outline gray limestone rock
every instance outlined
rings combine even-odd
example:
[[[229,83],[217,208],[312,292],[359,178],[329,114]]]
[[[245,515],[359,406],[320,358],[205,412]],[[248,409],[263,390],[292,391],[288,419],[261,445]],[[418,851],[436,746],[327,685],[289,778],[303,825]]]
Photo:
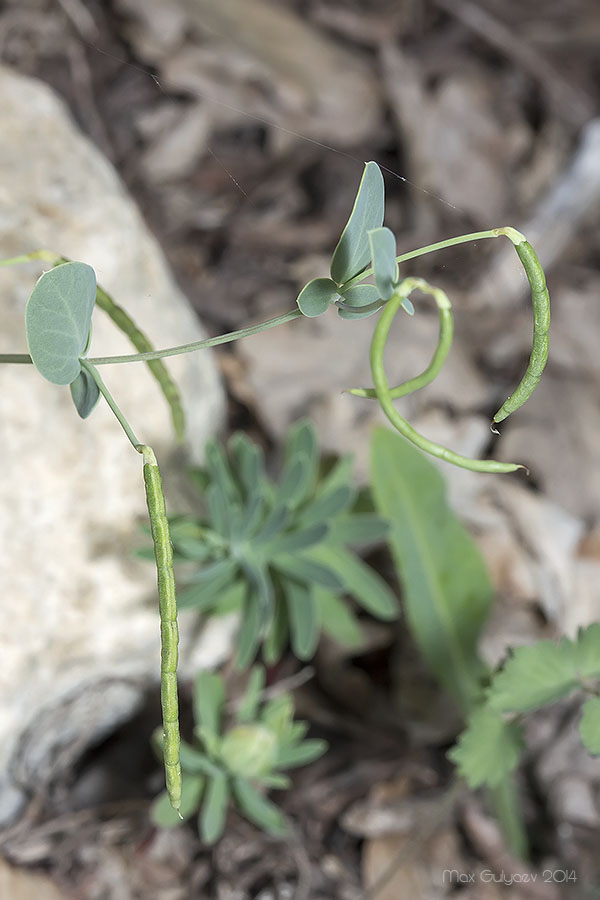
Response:
[[[0,824],[16,817],[28,793],[39,789],[134,710],[145,688],[157,684],[159,669],[159,631],[153,566],[132,557],[145,511],[141,457],[134,452],[105,403],[100,404],[87,421],[79,420],[67,389],[50,385],[31,366],[1,365],[0,370],[0,606]],[[170,346],[202,338],[204,333],[169,271],[160,250],[110,164],[75,127],[65,107],[46,85],[0,67],[0,258],[43,248],[92,264],[101,283],[158,346]],[[105,366],[102,373],[141,441],[153,444],[168,479],[174,444],[166,403],[144,364]],[[216,426],[222,407],[222,392],[213,358],[206,351],[169,360],[169,367],[182,391],[188,426],[187,452],[196,459]],[[26,352],[23,315],[26,300],[41,269],[38,263],[0,270],[0,353]],[[200,645],[182,639],[182,667],[214,665],[228,650],[230,625],[216,624]],[[99,309],[95,312],[91,356],[133,352],[131,346]]]

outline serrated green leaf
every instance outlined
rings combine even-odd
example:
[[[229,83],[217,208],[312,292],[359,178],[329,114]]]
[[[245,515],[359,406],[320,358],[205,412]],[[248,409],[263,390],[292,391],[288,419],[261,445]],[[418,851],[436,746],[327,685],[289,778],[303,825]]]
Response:
[[[280,836],[286,833],[285,822],[281,813],[278,808],[261,794],[245,779],[239,778],[233,781],[233,795],[240,810],[247,819],[273,835]]]
[[[578,686],[577,661],[577,647],[564,637],[558,644],[548,640],[539,641],[532,645],[519,647],[515,649],[501,671],[495,675],[489,689],[489,705],[497,711],[525,711],[538,708],[555,701],[566,695]]]
[[[79,358],[86,350],[96,295],[96,279],[94,270],[88,265],[78,262],[70,262],[59,265],[43,274],[38,280],[26,304],[25,319],[27,341],[33,364],[44,378],[57,385],[68,385],[76,379],[81,370]]]
[[[316,317],[324,313],[332,303],[340,297],[337,286],[330,278],[315,278],[306,285],[301,291],[297,298],[297,305],[304,316],[309,317]]]
[[[184,774],[182,778],[182,788],[179,812],[173,808],[168,795],[166,791],[162,792],[151,805],[151,818],[158,827],[165,828],[174,828],[180,826],[182,822],[189,819],[199,809],[205,782],[204,777]]]
[[[73,402],[81,419],[86,419],[91,413],[95,407],[100,397],[100,391],[95,381],[87,370],[82,369],[74,380],[70,384],[70,389]]]
[[[329,526],[328,543],[346,544],[364,546],[378,543],[388,534],[390,525],[384,518],[374,513],[354,513],[334,520]]]
[[[265,671],[262,666],[258,665],[251,669],[245,691],[237,710],[236,717],[238,721],[242,723],[252,721],[256,716],[265,683]]]
[[[363,637],[358,620],[344,600],[328,591],[316,588],[314,592],[318,615],[322,630],[338,643],[351,649],[359,649],[363,644]]]
[[[338,575],[326,566],[303,556],[299,554],[281,554],[272,560],[272,566],[286,575],[310,585],[320,585],[332,591],[341,591],[344,586]]]
[[[339,546],[331,546],[327,543],[312,548],[306,552],[313,559],[331,568],[344,582],[347,592],[351,594],[362,607],[377,618],[388,620],[395,618],[398,614],[398,602],[393,592],[382,578],[370,567],[352,553]]]
[[[460,774],[465,778],[471,789],[475,789],[485,784],[491,787],[497,786],[518,764],[524,744],[521,729],[514,724],[506,723],[501,715],[487,706],[479,706],[469,718],[467,729],[461,735],[458,742],[447,755],[458,768]]]
[[[396,238],[390,229],[386,227],[372,229],[368,234],[372,261],[376,284],[380,297],[386,301],[392,297],[398,280],[398,266],[396,260]]]
[[[218,776],[209,778],[199,819],[199,827],[202,838],[206,844],[213,844],[220,838],[223,832],[229,797],[229,787],[227,778],[223,773]]]
[[[580,722],[579,729],[582,742],[587,751],[592,755],[596,756],[600,756],[600,697],[591,697],[586,700],[582,708],[582,716]]]
[[[312,591],[303,584],[287,579],[284,583],[284,592],[287,604],[291,642],[294,653],[298,659],[303,660],[311,659],[316,649],[319,635],[319,623],[315,600]]]
[[[196,677],[194,684],[193,700],[194,721],[203,728],[214,735],[219,735],[221,728],[221,719],[225,697],[225,690],[222,678],[214,672],[200,671]]]
[[[391,524],[388,540],[402,585],[404,606],[412,634],[427,663],[442,685],[453,694],[467,710],[480,692],[480,682],[485,670],[477,654],[477,640],[488,615],[493,596],[492,586],[484,563],[475,544],[446,502],[444,482],[438,470],[423,454],[401,436],[383,428],[376,428],[373,435],[371,453],[371,472],[373,495],[378,510]]]
[[[384,215],[384,184],[382,175],[378,165],[373,161],[366,163],[351,214],[333,254],[331,265],[331,277],[336,284],[342,284],[364,269],[370,259],[370,251],[368,237],[369,230],[382,226]]]
[[[323,755],[328,750],[328,745],[326,741],[319,739],[310,739],[294,746],[282,747],[277,757],[276,764],[277,768],[294,768],[306,765]]]

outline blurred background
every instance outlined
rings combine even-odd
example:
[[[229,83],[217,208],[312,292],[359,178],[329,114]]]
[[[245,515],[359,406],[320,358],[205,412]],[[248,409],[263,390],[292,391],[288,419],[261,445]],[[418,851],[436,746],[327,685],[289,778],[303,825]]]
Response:
[[[527,283],[512,248],[494,240],[468,244],[416,260],[403,272],[423,276],[448,291],[456,314],[456,339],[446,369],[431,388],[405,401],[406,414],[419,430],[461,452],[524,462],[532,476],[499,481],[443,467],[453,505],[476,537],[492,574],[499,601],[483,647],[488,661],[498,662],[509,645],[567,633],[600,618],[600,353],[600,97],[600,11],[597,0],[334,0],[23,0],[0,3],[0,57],[3,64],[46,83],[62,97],[79,127],[114,165],[165,253],[176,279],[210,335],[232,330],[290,310],[304,282],[327,273],[329,260],[352,203],[365,160],[385,166],[387,223],[399,237],[399,253],[470,231],[510,224],[526,234],[544,265],[552,299],[551,353],[547,373],[532,400],[492,438],[487,424],[526,366],[532,334]],[[143,807],[79,820],[74,815],[7,844],[12,863],[48,867],[83,898],[359,898],[440,897],[451,891],[436,885],[430,870],[502,867],[506,850],[479,800],[473,797],[427,841],[417,831],[427,807],[422,791],[441,786],[449,774],[443,751],[456,729],[400,627],[376,625],[359,660],[322,646],[301,699],[301,712],[326,731],[333,749],[324,761],[299,775],[286,807],[298,823],[298,835],[283,848],[237,821],[214,853],[203,852],[191,831],[159,836],[143,829]],[[275,460],[289,424],[306,414],[316,423],[325,450],[355,452],[359,477],[367,477],[369,431],[382,415],[343,389],[369,383],[368,345],[374,321],[344,322],[332,315],[294,323],[214,352],[227,394],[222,433],[243,427]],[[600,820],[600,767],[574,750],[572,711],[566,706],[538,717],[530,737],[528,815],[538,825],[540,862],[560,860],[579,873],[577,884],[483,885],[461,891],[466,898],[592,897]],[[437,317],[425,301],[413,319],[396,324],[389,361],[390,383],[420,372],[435,345]],[[387,872],[378,893],[364,892]]]

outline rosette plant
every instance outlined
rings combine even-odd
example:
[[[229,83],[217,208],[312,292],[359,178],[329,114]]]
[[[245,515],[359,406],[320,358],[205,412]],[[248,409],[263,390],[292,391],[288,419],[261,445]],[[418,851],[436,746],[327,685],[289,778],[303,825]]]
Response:
[[[397,598],[385,581],[350,548],[376,543],[386,532],[388,523],[374,512],[367,493],[357,491],[351,480],[352,456],[343,456],[328,469],[321,466],[314,427],[307,421],[301,421],[290,430],[286,443],[281,477],[276,483],[266,473],[262,450],[239,432],[229,441],[228,454],[214,441],[206,446],[206,468],[190,473],[204,501],[203,515],[171,518],[171,533],[178,569],[178,609],[194,608],[210,615],[241,610],[236,662],[241,669],[252,662],[261,646],[265,663],[275,664],[290,641],[294,655],[303,660],[313,657],[321,630],[340,642],[360,644],[360,629],[348,598],[353,598],[359,606],[380,619],[394,619],[398,610]]]
[[[172,808],[166,790],[156,799],[152,812],[154,822],[161,827],[175,827],[198,813],[198,830],[205,844],[214,844],[223,834],[228,807],[233,804],[241,815],[267,832],[279,836],[286,833],[285,820],[279,808],[264,795],[268,789],[285,789],[292,785],[284,770],[304,765],[320,757],[328,747],[322,739],[305,739],[308,723],[294,720],[294,705],[290,694],[284,693],[264,701],[264,668],[257,666],[251,670],[245,694],[235,710],[228,726],[224,728],[225,710],[225,688],[223,680],[219,675],[202,671],[196,678],[194,689],[194,745],[181,742],[182,793],[179,813]],[[158,730],[154,739],[160,747],[162,733]]]

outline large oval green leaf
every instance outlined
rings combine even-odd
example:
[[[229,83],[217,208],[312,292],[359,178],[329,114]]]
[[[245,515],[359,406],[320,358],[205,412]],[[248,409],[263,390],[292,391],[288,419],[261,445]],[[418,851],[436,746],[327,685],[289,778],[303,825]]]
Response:
[[[351,214],[332,257],[330,274],[336,284],[342,284],[360,272],[369,262],[371,257],[368,236],[370,230],[381,227],[384,217],[384,185],[382,173],[378,165],[371,161],[366,164]]]
[[[396,240],[392,231],[386,227],[370,230],[368,236],[370,246],[372,262],[377,288],[382,299],[387,301],[392,297],[398,280],[398,265],[396,261]]]
[[[33,363],[43,377],[52,383],[60,385],[72,384],[82,369],[78,358],[86,351],[96,293],[96,279],[94,270],[88,265],[80,262],[70,262],[62,264],[43,274],[37,282],[27,302],[25,314],[26,333],[29,350]]]
[[[309,317],[316,317],[326,312],[328,308],[335,300],[339,299],[339,293],[336,285],[331,279],[322,277],[313,279],[302,290],[297,298],[297,305],[304,316]]]

